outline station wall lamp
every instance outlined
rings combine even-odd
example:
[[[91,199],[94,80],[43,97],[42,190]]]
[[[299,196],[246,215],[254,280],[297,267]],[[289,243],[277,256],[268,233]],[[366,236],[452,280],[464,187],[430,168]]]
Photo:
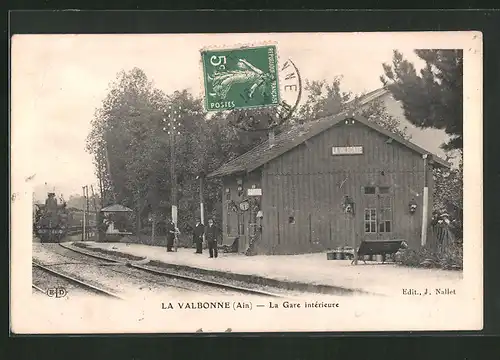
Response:
[[[415,200],[415,199],[411,198],[413,199],[409,202],[409,211],[411,214],[415,213],[415,212],[417,208],[417,204]]]
[[[237,187],[238,195],[241,196],[242,196],[243,192],[243,183],[242,179],[237,179]]]
[[[354,202],[350,196],[346,195],[345,195],[343,203],[343,209],[345,213],[354,214],[355,206]]]

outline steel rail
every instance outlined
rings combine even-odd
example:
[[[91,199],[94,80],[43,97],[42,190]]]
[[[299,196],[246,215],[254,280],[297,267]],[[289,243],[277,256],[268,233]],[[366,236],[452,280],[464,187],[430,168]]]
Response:
[[[78,254],[91,257],[96,259],[109,261],[108,265],[104,263],[103,264],[99,264],[99,266],[116,266],[119,265],[124,266],[128,265],[125,262],[110,258],[109,256],[101,256],[88,253],[91,251],[86,250],[76,249],[60,243],[59,244],[61,247],[67,250],[72,251]],[[167,284],[162,283],[157,281],[153,281],[154,283],[159,284],[164,286],[173,287],[183,290],[193,291],[196,292],[196,291],[189,288],[177,285]],[[112,268],[107,269],[116,273],[124,275],[131,276],[137,279],[146,280],[141,277]],[[136,260],[139,261],[145,261],[144,260]],[[60,256],[65,256],[64,254]]]
[[[83,250],[70,247],[61,243],[58,244],[65,249],[83,255],[91,257],[96,259],[103,260],[108,260],[111,264],[99,264],[99,266],[108,265],[116,266],[118,265],[127,266],[128,263],[113,259],[108,256],[103,255],[103,256],[92,254],[90,254],[88,250],[83,251]],[[154,283],[165,286],[172,287],[193,292],[197,291],[187,287],[178,285],[168,284],[156,281],[153,281]],[[142,277],[124,272],[113,268],[109,268],[110,271],[121,274],[134,277],[134,278],[138,279],[147,280]],[[137,260],[137,264],[145,260],[150,261],[146,259]],[[144,270],[138,269],[134,270],[139,270],[143,271]],[[155,275],[159,275],[161,274],[157,274]]]
[[[282,296],[275,294],[253,289],[242,287],[235,285],[226,284],[184,275],[177,274],[170,272],[153,269],[139,265],[133,261],[128,261],[123,264],[137,269],[138,269],[155,274],[169,277],[191,282],[197,283],[211,287],[215,287],[232,291],[249,294],[270,297],[280,298]],[[121,261],[117,260],[112,260],[108,258],[99,255],[89,254],[88,255],[86,250],[85,252],[60,244],[64,248],[81,254],[104,260],[114,261],[121,264]],[[138,262],[143,260],[137,260]]]
[[[106,295],[106,296],[122,300],[124,299],[117,295],[108,291],[87,283],[83,281],[68,275],[59,272],[55,270],[49,268],[34,261],[32,261],[32,265],[52,274],[56,276],[64,279],[70,282],[91,290],[97,293]]]
[[[248,288],[241,287],[236,285],[225,284],[203,279],[173,273],[145,267],[141,265],[137,265],[132,263],[128,263],[127,265],[134,268],[140,269],[147,272],[164,275],[169,277],[183,280],[197,283],[210,286],[243,293],[262,296],[280,298],[281,296],[279,295],[262,291]]]
[[[32,288],[33,288],[38,291],[42,293],[46,294],[46,291],[45,291],[39,287],[33,284],[32,283]]]
[[[80,254],[86,255],[86,256],[101,260],[107,260],[107,261],[119,264],[124,264],[125,266],[125,262],[110,258],[107,257],[94,254],[91,254],[90,251],[86,251],[78,250],[63,244],[64,243],[58,243],[59,246],[63,248],[74,252]]]

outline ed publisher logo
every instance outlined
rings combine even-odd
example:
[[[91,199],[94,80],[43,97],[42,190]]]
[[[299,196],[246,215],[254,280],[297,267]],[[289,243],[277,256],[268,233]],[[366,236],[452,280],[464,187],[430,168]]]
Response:
[[[50,297],[54,297],[59,298],[65,297],[67,294],[67,292],[65,288],[61,287],[57,287],[53,288],[49,288],[47,291],[47,295]]]

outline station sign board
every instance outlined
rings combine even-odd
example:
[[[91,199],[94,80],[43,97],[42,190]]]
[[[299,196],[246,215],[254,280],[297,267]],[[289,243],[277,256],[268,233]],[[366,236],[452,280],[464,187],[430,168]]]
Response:
[[[363,154],[363,146],[347,146],[343,147],[332,147],[332,155],[358,155]]]
[[[247,189],[247,195],[250,196],[261,196],[262,194],[262,189],[258,188]]]

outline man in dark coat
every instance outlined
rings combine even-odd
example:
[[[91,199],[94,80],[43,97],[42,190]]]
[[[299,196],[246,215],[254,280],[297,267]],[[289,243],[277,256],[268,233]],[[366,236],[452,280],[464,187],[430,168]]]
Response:
[[[208,225],[205,230],[205,236],[209,250],[209,257],[212,258],[217,258],[218,254],[217,243],[217,241],[219,234],[218,228],[214,225],[214,223],[212,219],[208,220]]]
[[[167,252],[171,252],[173,251],[172,248],[174,244],[175,234],[175,225],[171,219],[169,219],[166,226],[167,246]]]
[[[196,219],[196,224],[193,230],[193,241],[196,245],[196,254],[202,254],[202,250],[203,236],[205,229],[204,225],[200,223],[199,219]]]

